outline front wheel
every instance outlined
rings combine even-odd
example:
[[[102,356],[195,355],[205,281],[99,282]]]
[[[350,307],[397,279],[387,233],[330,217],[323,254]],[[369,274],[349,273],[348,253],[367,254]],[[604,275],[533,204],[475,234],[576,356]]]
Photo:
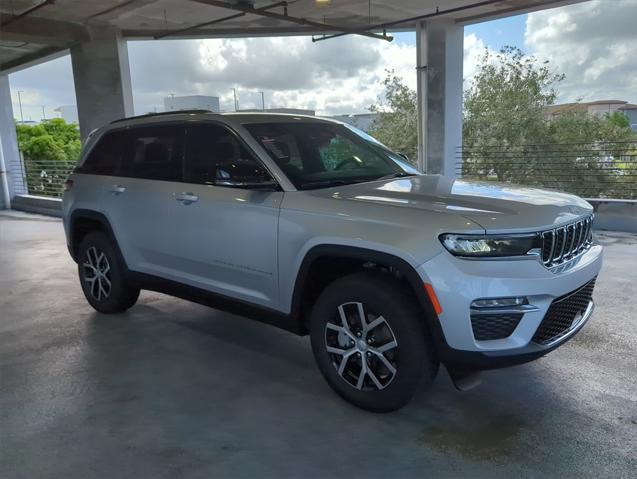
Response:
[[[87,234],[81,242],[77,253],[79,277],[84,295],[93,308],[102,313],[108,314],[122,312],[134,305],[138,298],[140,290],[130,284],[124,263],[119,253],[105,234],[99,231],[95,231]]]
[[[414,297],[405,286],[394,279],[377,274],[359,273],[336,280],[321,293],[312,312],[310,327],[312,348],[320,371],[333,389],[347,401],[361,408],[376,412],[388,412],[398,409],[406,404],[421,386],[429,386],[437,373],[439,363],[435,356],[431,339],[425,328],[423,314]]]

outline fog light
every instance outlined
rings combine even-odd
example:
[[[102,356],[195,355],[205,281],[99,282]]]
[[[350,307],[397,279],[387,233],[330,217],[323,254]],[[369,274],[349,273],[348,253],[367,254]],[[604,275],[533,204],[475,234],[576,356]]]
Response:
[[[482,299],[476,300],[471,303],[471,308],[481,309],[482,308],[500,308],[517,306],[524,305],[528,304],[528,299],[525,297],[510,297],[506,298],[494,298]]]

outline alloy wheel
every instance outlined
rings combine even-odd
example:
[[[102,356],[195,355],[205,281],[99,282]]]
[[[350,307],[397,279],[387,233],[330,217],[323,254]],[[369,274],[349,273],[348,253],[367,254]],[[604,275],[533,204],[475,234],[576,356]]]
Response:
[[[338,317],[327,322],[325,330],[325,345],[334,366],[340,377],[349,384],[359,390],[381,390],[387,387],[396,375],[398,364],[398,344],[391,328],[383,316],[366,310],[361,302],[349,302],[338,306]]]
[[[108,259],[103,251],[94,246],[90,246],[86,251],[86,260],[83,264],[84,280],[89,283],[89,290],[92,297],[98,301],[106,299],[110,296],[111,290],[110,265]]]

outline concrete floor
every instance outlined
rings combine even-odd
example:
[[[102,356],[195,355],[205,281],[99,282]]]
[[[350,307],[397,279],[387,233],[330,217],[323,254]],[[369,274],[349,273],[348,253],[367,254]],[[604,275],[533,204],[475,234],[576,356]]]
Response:
[[[464,394],[454,390],[445,372],[439,375],[432,389],[395,414],[375,415],[351,407],[331,392],[314,365],[308,341],[267,326],[154,293],[142,293],[139,303],[126,314],[108,317],[95,313],[83,299],[74,265],[66,252],[61,223],[56,219],[0,213],[0,478],[76,477],[133,478],[190,477],[558,477],[633,477],[637,466],[637,237],[617,234],[599,236],[606,247],[606,262],[594,296],[599,306],[593,319],[573,341],[535,363],[485,374],[482,386]]]

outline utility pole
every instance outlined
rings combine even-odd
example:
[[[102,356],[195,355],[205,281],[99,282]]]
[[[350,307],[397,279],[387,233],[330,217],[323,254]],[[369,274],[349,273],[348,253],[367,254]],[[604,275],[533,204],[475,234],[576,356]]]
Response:
[[[233,88],[234,100],[235,113],[237,110],[238,112],[238,104],[237,99],[236,88]]]
[[[46,120],[45,108],[44,105],[41,105],[42,111],[43,120]]]
[[[21,123],[24,123],[23,110],[22,111],[21,95],[19,95],[25,91],[18,90],[17,92],[18,96],[20,113],[21,121]]]
[[[264,92],[262,91],[259,93],[261,94],[262,104],[262,111],[265,111],[265,105],[264,96]]]

